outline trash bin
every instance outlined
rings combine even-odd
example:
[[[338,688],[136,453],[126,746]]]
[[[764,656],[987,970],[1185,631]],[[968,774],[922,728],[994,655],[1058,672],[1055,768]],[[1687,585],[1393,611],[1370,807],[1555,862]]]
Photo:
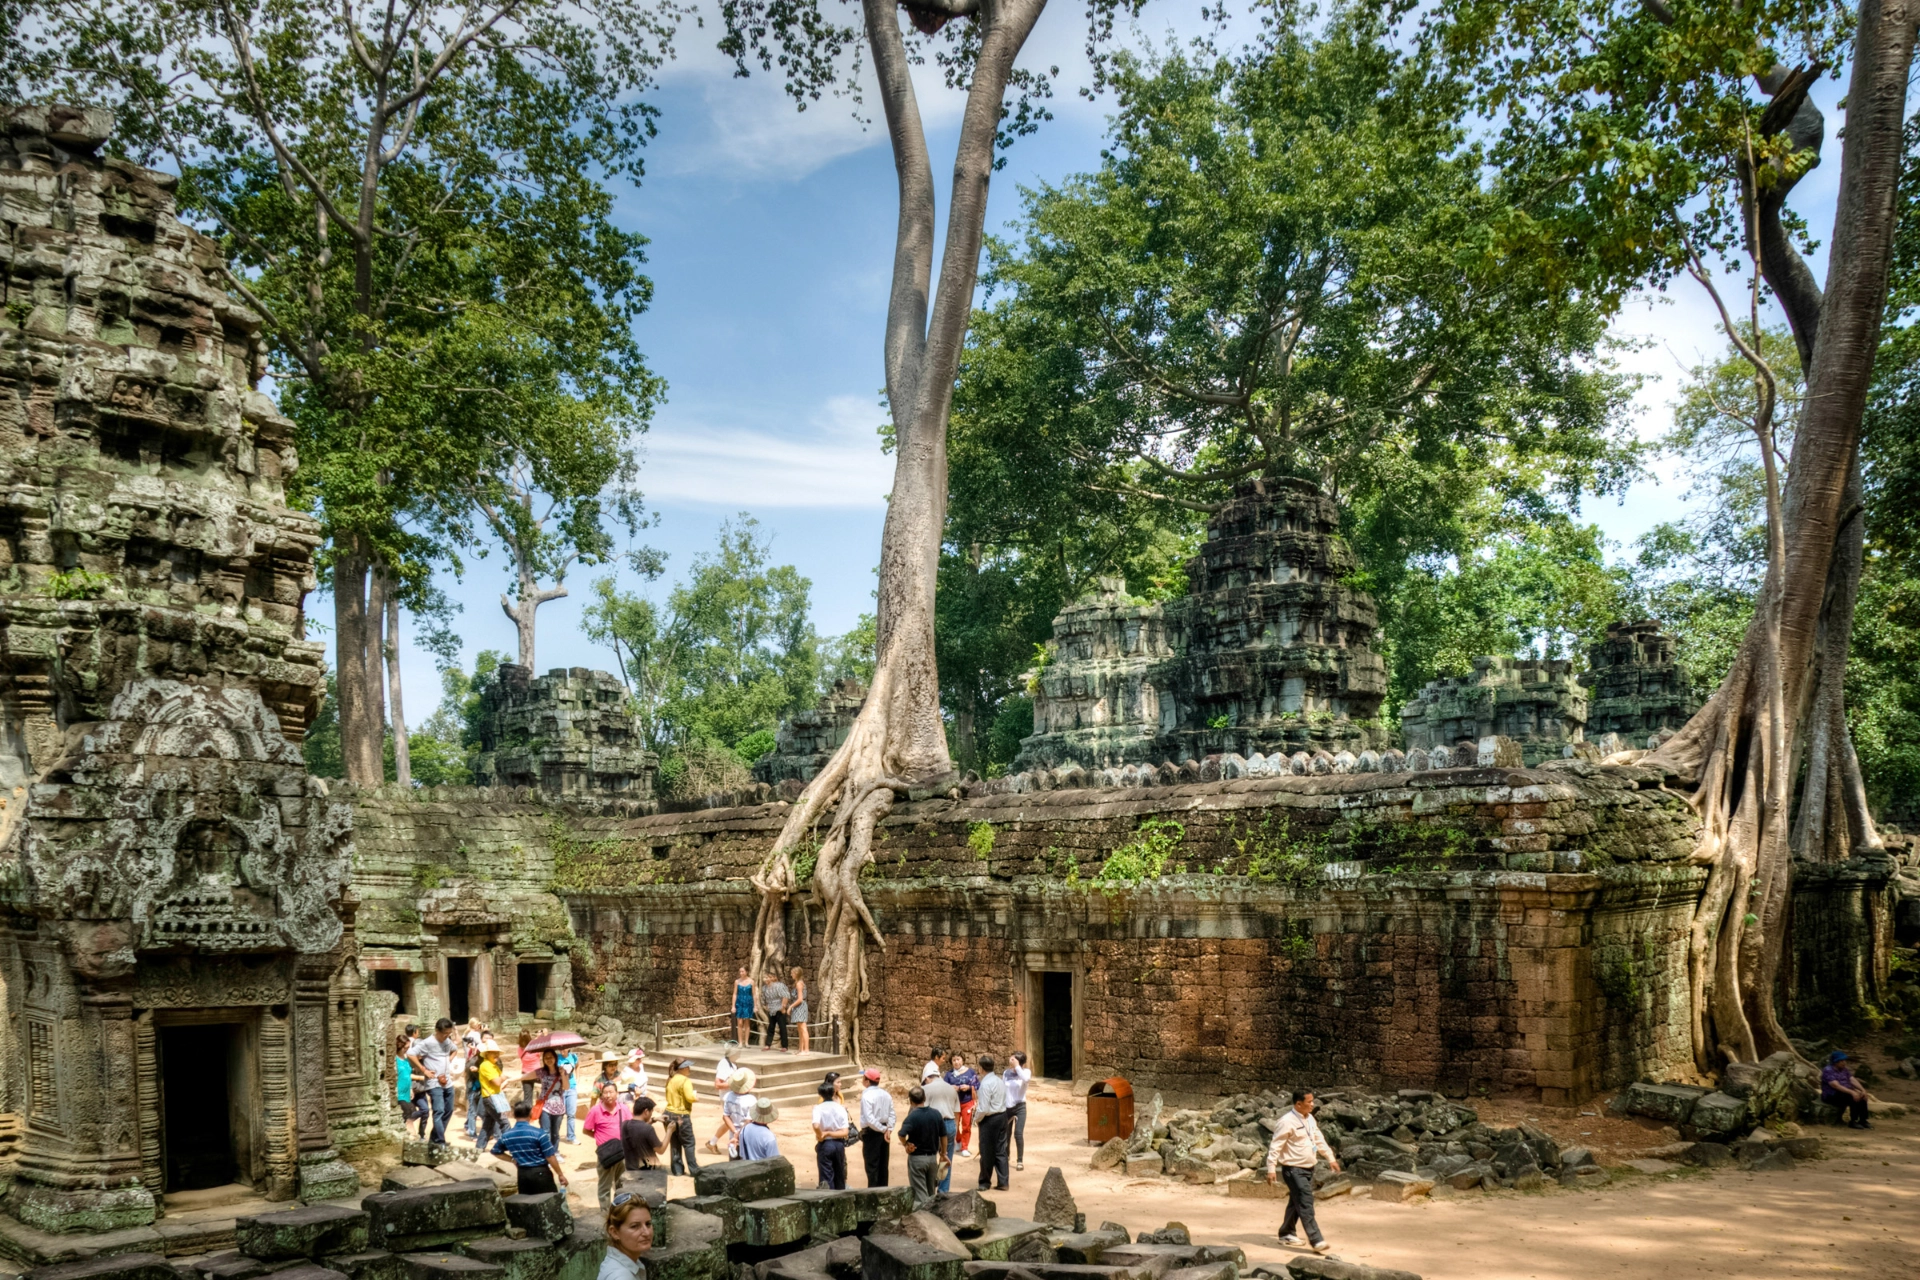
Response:
[[[1134,1125],[1134,1107],[1132,1086],[1123,1078],[1115,1077],[1094,1083],[1088,1096],[1088,1137],[1090,1142],[1101,1144],[1115,1137],[1130,1138]]]

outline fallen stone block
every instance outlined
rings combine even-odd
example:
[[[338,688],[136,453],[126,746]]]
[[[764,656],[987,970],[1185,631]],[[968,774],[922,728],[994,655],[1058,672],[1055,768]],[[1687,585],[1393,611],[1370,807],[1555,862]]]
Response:
[[[1146,1244],[1176,1245],[1185,1246],[1191,1244],[1190,1233],[1184,1224],[1171,1222],[1156,1230],[1140,1232],[1135,1239],[1135,1243]]]
[[[807,1205],[798,1199],[787,1197],[764,1199],[746,1202],[742,1205],[743,1237],[738,1243],[756,1247],[769,1247],[807,1241],[811,1232],[811,1216]]]
[[[998,1262],[976,1260],[964,1264],[969,1280],[1018,1280],[1018,1276],[1031,1276],[1035,1280],[1135,1280],[1141,1273],[1133,1269],[1119,1266],[1087,1264]]]
[[[1148,1151],[1136,1153],[1131,1153],[1126,1156],[1123,1167],[1125,1174],[1130,1177],[1157,1177],[1166,1172],[1164,1159],[1160,1152]]]
[[[1360,1185],[1352,1178],[1343,1174],[1336,1176],[1321,1187],[1316,1189],[1316,1199],[1324,1199],[1351,1194]]]
[[[995,1216],[983,1231],[965,1239],[965,1245],[975,1260],[1053,1263],[1055,1257],[1047,1239],[1048,1228],[1032,1221]]]
[[[1482,1161],[1475,1161],[1449,1175],[1446,1180],[1449,1185],[1458,1190],[1467,1190],[1482,1186],[1485,1179],[1493,1174],[1492,1166]]]
[[[422,1139],[407,1139],[402,1144],[402,1163],[406,1165],[432,1168],[456,1161],[460,1157],[452,1145],[444,1143],[435,1143]]]
[[[413,1253],[497,1232],[507,1219],[501,1195],[493,1182],[476,1180],[367,1195],[361,1204],[370,1217],[370,1239],[375,1246],[394,1252]]]
[[[1696,1102],[1712,1091],[1697,1086],[1658,1084],[1639,1082],[1627,1087],[1624,1110],[1629,1113],[1678,1124],[1688,1119]]]
[[[437,1168],[402,1164],[389,1169],[382,1177],[381,1190],[386,1191],[401,1190],[424,1186],[441,1185],[454,1180],[450,1175]]]
[[[455,1161],[438,1167],[438,1171],[455,1181],[492,1180],[504,1196],[517,1194],[518,1180],[516,1171],[501,1162]]]
[[[1702,1096],[1695,1102],[1686,1123],[1695,1137],[1709,1139],[1745,1130],[1748,1122],[1747,1104],[1742,1100],[1720,1092],[1714,1092]]]
[[[1089,1265],[1099,1263],[1103,1252],[1110,1248],[1129,1243],[1129,1237],[1124,1229],[1115,1230],[1104,1227],[1092,1232],[1052,1232],[1048,1238],[1059,1263]]]
[[[1561,1185],[1568,1188],[1585,1187],[1595,1187],[1606,1185],[1610,1180],[1610,1174],[1606,1169],[1596,1164],[1587,1164],[1563,1169],[1559,1180]]]
[[[1421,1280],[1419,1274],[1396,1269],[1378,1268],[1328,1257],[1305,1256],[1290,1259],[1280,1268],[1261,1267],[1253,1273],[1265,1280]]]
[[[1778,1148],[1765,1155],[1746,1164],[1746,1168],[1754,1172],[1786,1171],[1795,1168],[1798,1163],[1787,1149]]]
[[[518,1194],[504,1197],[502,1201],[508,1224],[525,1232],[529,1238],[548,1241],[562,1241],[574,1232],[574,1219],[564,1192],[553,1192],[527,1195]]]
[[[827,1240],[850,1234],[855,1231],[858,1224],[857,1207],[851,1191],[841,1190],[802,1189],[794,1192],[790,1198],[799,1201],[808,1207],[811,1237],[816,1240]]]
[[[1731,1148],[1725,1144],[1709,1142],[1697,1142],[1688,1146],[1681,1158],[1690,1165],[1708,1168],[1719,1167],[1733,1163],[1734,1156]]]
[[[97,1257],[77,1261],[44,1265],[24,1273],[33,1280],[180,1280],[179,1275],[165,1257],[156,1253],[140,1252]]]
[[[802,1250],[751,1264],[748,1270],[754,1280],[767,1280],[777,1272],[784,1275],[802,1274],[828,1276],[830,1245],[822,1243]]]
[[[848,1189],[855,1207],[856,1224],[865,1224],[892,1221],[914,1211],[911,1189],[904,1184],[889,1187]]]
[[[235,1218],[234,1241],[240,1254],[266,1261],[313,1257],[321,1253],[351,1253],[366,1249],[369,1242],[370,1214],[358,1208],[324,1203]]]
[[[192,1264],[192,1269],[206,1280],[251,1280],[266,1273],[270,1269],[268,1264],[241,1254],[236,1250],[228,1250],[201,1258]]]
[[[408,1280],[408,1269],[403,1257],[384,1250],[367,1250],[353,1253],[325,1255],[320,1261],[327,1268],[340,1273],[352,1280]]]
[[[1433,1189],[1434,1181],[1411,1173],[1390,1170],[1383,1173],[1373,1184],[1371,1194],[1373,1199],[1391,1202],[1404,1202],[1427,1194]]]
[[[1625,1166],[1644,1174],[1657,1176],[1677,1170],[1680,1166],[1674,1163],[1656,1158],[1638,1158],[1625,1161]]]
[[[1228,1198],[1258,1199],[1265,1200],[1285,1200],[1287,1196],[1287,1188],[1283,1182],[1267,1183],[1263,1176],[1231,1181],[1227,1185]]]
[[[307,1261],[267,1273],[278,1279],[283,1278],[287,1280],[344,1280],[342,1274],[322,1266],[315,1262]]]
[[[1116,1137],[1108,1140],[1094,1152],[1090,1160],[1090,1168],[1097,1170],[1111,1170],[1123,1167],[1127,1160],[1127,1140]]]
[[[504,1272],[500,1267],[458,1253],[439,1251],[408,1252],[404,1257],[411,1280],[503,1280]]]
[[[553,1241],[533,1238],[491,1237],[467,1242],[460,1250],[469,1258],[499,1268],[502,1280],[555,1280],[562,1261]]]
[[[746,1203],[752,1201],[790,1196],[796,1189],[794,1168],[783,1156],[759,1161],[727,1161],[704,1165],[695,1173],[696,1194],[724,1196]]]
[[[1213,1262],[1173,1270],[1168,1273],[1165,1280],[1238,1280],[1238,1268],[1233,1262]]]
[[[661,1246],[677,1249],[684,1247],[725,1247],[726,1225],[720,1217],[689,1208],[682,1202],[670,1201],[654,1214],[656,1253]]]
[[[732,1276],[732,1268],[724,1245],[717,1238],[709,1241],[688,1243],[664,1248],[656,1247],[648,1253],[646,1261],[648,1280],[726,1280]]]
[[[889,1234],[898,1234],[922,1244],[962,1257],[970,1257],[968,1247],[942,1219],[930,1211],[921,1210],[884,1225],[884,1231]]]
[[[1543,1189],[1546,1184],[1545,1176],[1539,1168],[1533,1167],[1515,1176],[1512,1181],[1513,1189],[1523,1191],[1535,1191]]]
[[[1821,1139],[1813,1136],[1784,1139],[1779,1145],[1788,1152],[1797,1160],[1809,1160],[1819,1158],[1822,1153]]]
[[[1032,1220],[1045,1226],[1073,1231],[1079,1219],[1079,1211],[1061,1169],[1051,1166],[1045,1174],[1037,1195]]]
[[[747,1238],[746,1212],[743,1203],[729,1197],[707,1195],[683,1198],[671,1202],[674,1207],[712,1217],[720,1221],[722,1229],[719,1239],[728,1246],[745,1243]],[[660,1228],[656,1223],[656,1239]]]
[[[964,1280],[963,1258],[897,1235],[880,1234],[866,1236],[862,1242],[862,1280]]]
[[[1596,1162],[1590,1149],[1578,1146],[1567,1148],[1560,1152],[1560,1165],[1563,1171],[1571,1168],[1594,1165]]]

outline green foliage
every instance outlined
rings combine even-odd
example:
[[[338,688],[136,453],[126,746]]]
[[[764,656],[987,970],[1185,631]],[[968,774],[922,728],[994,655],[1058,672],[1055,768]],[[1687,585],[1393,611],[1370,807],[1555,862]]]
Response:
[[[632,843],[613,836],[597,840],[585,837],[566,818],[556,818],[548,825],[548,844],[554,859],[553,884],[558,891],[602,889],[633,881],[636,877],[649,878],[653,873],[650,865],[631,859]]]
[[[658,751],[701,741],[739,748],[755,733],[772,733],[781,717],[815,700],[823,667],[819,642],[808,619],[810,583],[791,566],[771,563],[771,541],[747,513],[722,525],[717,550],[695,557],[686,580],[672,588],[664,605],[620,590],[612,578],[598,579],[582,625],[587,636],[613,647],[649,745]],[[841,659],[855,652],[849,643]]]
[[[734,752],[744,764],[750,767],[760,759],[774,750],[776,745],[776,733],[769,729],[759,729],[742,737],[732,748]]]
[[[1163,877],[1168,863],[1185,841],[1185,825],[1171,819],[1149,818],[1141,822],[1132,840],[1111,852],[1093,877],[1094,881],[1104,884],[1134,884]]]
[[[421,894],[443,887],[453,879],[456,873],[455,869],[449,865],[438,863],[416,865],[413,875],[413,883],[416,895]]]
[[[95,572],[76,567],[70,570],[55,573],[48,579],[48,592],[56,600],[91,600],[103,598],[114,584],[114,578],[110,574]]]
[[[817,866],[818,852],[818,845],[807,845],[798,849],[790,855],[791,864],[796,883],[802,886],[807,885],[812,879]]]
[[[874,675],[877,616],[872,613],[863,613],[854,627],[842,635],[824,639],[820,642],[821,678],[824,684],[848,678],[864,685],[870,685]]]
[[[1213,730],[1220,731],[1228,729],[1231,725],[1231,717],[1225,713],[1212,718],[1208,722],[1208,727]]]
[[[301,746],[307,769],[312,776],[331,779],[344,779],[344,763],[342,755],[335,677],[331,671],[325,673],[325,686],[319,709],[307,727]]]
[[[995,829],[991,823],[983,821],[972,824],[968,833],[967,843],[975,859],[984,862],[990,858],[995,844]]]

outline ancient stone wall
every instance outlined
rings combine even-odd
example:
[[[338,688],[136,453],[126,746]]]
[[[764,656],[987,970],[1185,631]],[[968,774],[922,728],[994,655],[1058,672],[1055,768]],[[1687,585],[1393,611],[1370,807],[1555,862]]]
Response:
[[[638,722],[628,707],[627,691],[615,675],[583,668],[555,669],[537,679],[526,667],[504,663],[482,688],[479,721],[480,747],[474,771],[481,786],[536,787],[553,794],[605,794],[643,801],[652,797],[657,758],[644,747]]]
[[[1400,710],[1407,748],[1449,747],[1489,736],[1505,736],[1520,744],[1525,762],[1530,765],[1562,757],[1569,745],[1583,739],[1588,710],[1586,694],[1567,660],[1518,659],[1504,656],[1477,657],[1469,674],[1431,681]]]
[[[1590,691],[1587,736],[1591,739],[1617,733],[1628,747],[1645,747],[1650,736],[1680,729],[1701,704],[1685,670],[1677,664],[1675,639],[1662,633],[1658,621],[1642,620],[1610,624],[1605,639],[1591,647],[1590,670],[1579,678]]]

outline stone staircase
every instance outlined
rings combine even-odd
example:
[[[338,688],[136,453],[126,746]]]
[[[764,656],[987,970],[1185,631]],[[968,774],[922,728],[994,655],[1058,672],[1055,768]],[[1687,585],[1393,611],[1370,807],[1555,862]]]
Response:
[[[829,1071],[839,1071],[846,1080],[842,1090],[850,1099],[859,1093],[851,1078],[858,1069],[847,1056],[822,1052],[800,1053],[754,1048],[740,1050],[733,1060],[737,1065],[752,1070],[757,1078],[755,1096],[770,1099],[783,1113],[798,1108],[809,1110],[818,1101],[817,1088]],[[719,1104],[720,1092],[714,1089],[713,1076],[722,1050],[720,1045],[705,1045],[680,1052],[693,1064],[692,1078],[700,1100]],[[664,1071],[673,1054],[657,1062],[650,1056],[648,1064],[650,1072]],[[651,1086],[658,1096],[664,1096],[664,1082]]]

